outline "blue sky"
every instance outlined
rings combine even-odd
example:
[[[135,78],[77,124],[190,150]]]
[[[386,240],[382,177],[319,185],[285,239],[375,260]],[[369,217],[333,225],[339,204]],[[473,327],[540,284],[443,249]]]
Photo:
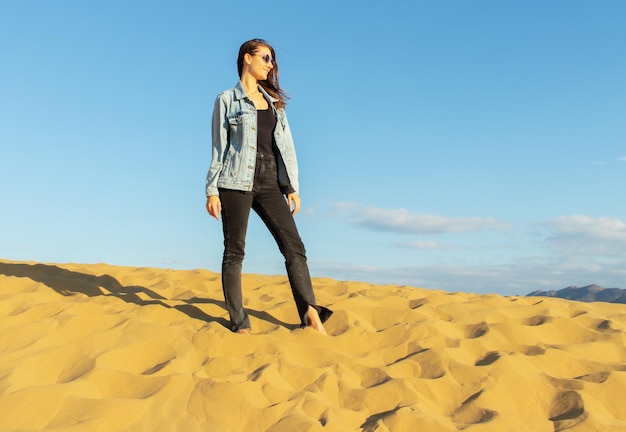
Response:
[[[626,288],[626,55],[626,3],[621,1],[374,1],[256,2],[169,1],[0,1],[0,141],[2,148],[0,179],[0,257],[7,259],[219,270],[222,250],[221,226],[205,213],[204,182],[210,159],[210,116],[216,94],[236,84],[236,56],[240,43],[255,36],[267,39],[277,51],[282,85],[291,97],[287,108],[300,163],[302,210],[297,216],[313,276],[479,293],[525,294],[533,290],[592,284]],[[283,275],[282,256],[257,218],[251,218],[244,272]]]

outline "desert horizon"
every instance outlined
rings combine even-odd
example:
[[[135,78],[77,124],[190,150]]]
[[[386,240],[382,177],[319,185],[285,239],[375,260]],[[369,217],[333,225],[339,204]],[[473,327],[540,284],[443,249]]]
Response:
[[[312,278],[319,303],[335,310],[326,325],[328,337],[297,326],[299,322],[286,277],[243,274],[244,301],[252,319],[253,334],[247,337],[230,332],[218,274],[207,270],[178,270],[98,264],[55,264],[0,259],[0,319],[3,328],[0,337],[0,431],[307,431],[562,431],[626,431],[626,410],[622,393],[626,383],[625,308],[621,304],[577,302],[560,298],[486,295],[402,286]]]

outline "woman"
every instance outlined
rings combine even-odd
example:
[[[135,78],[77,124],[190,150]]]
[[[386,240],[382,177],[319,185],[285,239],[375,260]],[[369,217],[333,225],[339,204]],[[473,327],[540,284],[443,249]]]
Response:
[[[233,332],[248,334],[251,329],[249,318],[242,304],[241,275],[249,213],[252,208],[260,217],[275,239],[284,257],[289,281],[303,328],[308,326],[326,335],[323,323],[333,314],[330,310],[316,304],[308,268],[305,249],[297,230],[293,216],[300,210],[300,199],[298,193],[298,171],[295,150],[285,111],[285,95],[278,82],[278,66],[273,48],[264,40],[254,39],[244,43],[240,48],[237,63],[240,80],[235,87],[218,95],[215,103],[212,122],[212,160],[206,181],[207,211],[217,220],[222,219],[224,238],[224,251],[222,265],[222,285]]]

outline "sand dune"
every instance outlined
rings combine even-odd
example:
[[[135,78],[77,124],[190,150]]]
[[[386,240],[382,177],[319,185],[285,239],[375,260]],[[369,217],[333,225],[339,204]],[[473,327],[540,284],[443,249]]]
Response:
[[[336,311],[326,325],[330,337],[325,337],[310,329],[297,329],[298,319],[285,276],[245,275],[243,281],[254,334],[246,337],[229,332],[218,274],[202,270],[186,271],[94,265],[0,262],[0,431],[216,431],[221,432],[254,431],[486,431],[626,431],[626,306],[604,303],[580,303],[561,299],[453,293],[416,288],[314,279],[318,301]]]

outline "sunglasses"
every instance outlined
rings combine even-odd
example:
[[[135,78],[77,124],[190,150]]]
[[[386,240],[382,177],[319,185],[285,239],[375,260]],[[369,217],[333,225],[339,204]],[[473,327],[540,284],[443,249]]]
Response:
[[[269,54],[265,54],[265,55],[258,56],[261,57],[264,61],[266,63],[271,63],[273,65],[275,64],[274,60]]]

